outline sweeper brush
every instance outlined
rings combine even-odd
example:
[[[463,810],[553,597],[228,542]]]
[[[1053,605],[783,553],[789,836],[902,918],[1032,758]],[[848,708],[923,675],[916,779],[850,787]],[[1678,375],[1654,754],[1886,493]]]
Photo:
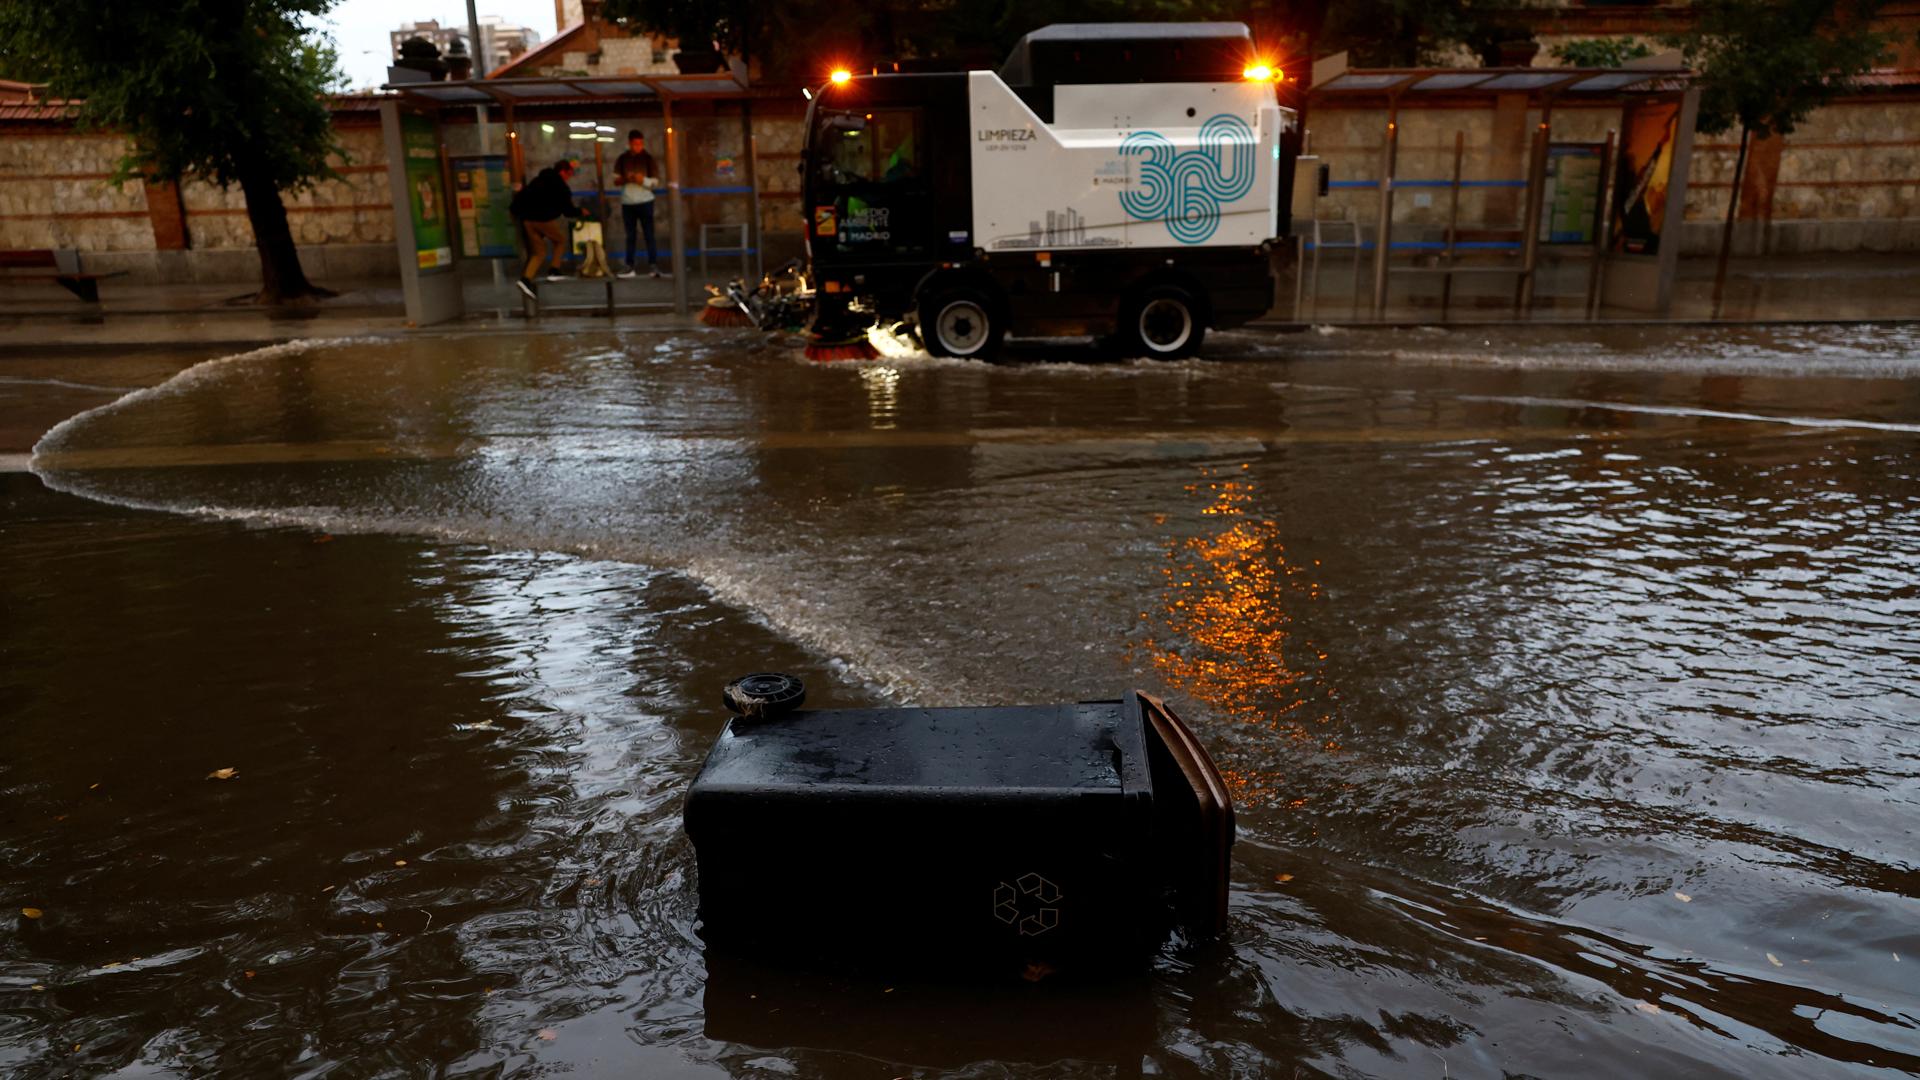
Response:
[[[699,320],[707,326],[730,328],[749,328],[755,325],[754,320],[730,298],[726,296],[714,296],[708,300],[699,313]]]
[[[879,351],[868,339],[864,330],[855,335],[843,337],[837,336],[830,338],[817,334],[810,334],[805,347],[805,354],[809,360],[819,361],[864,360],[876,359],[881,355]]]

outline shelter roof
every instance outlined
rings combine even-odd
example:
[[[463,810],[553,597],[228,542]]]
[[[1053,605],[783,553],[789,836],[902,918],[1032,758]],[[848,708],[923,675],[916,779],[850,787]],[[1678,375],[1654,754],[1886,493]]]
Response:
[[[748,96],[751,92],[744,79],[729,72],[705,75],[625,75],[565,77],[516,77],[455,81],[412,82],[389,84],[383,88],[419,102],[440,106],[563,104],[590,104],[639,99],[677,100],[691,98],[723,98]]]
[[[1611,68],[1527,67],[1519,68],[1447,68],[1345,69],[1316,80],[1311,89],[1314,94],[1418,95],[1440,93],[1465,94],[1611,94],[1683,89],[1692,73],[1683,67]]]

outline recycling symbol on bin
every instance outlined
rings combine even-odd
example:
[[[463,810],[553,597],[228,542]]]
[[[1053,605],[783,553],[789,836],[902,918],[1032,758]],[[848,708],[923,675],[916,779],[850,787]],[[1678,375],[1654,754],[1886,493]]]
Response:
[[[1037,873],[1027,873],[1011,884],[1003,881],[997,884],[994,893],[994,917],[1003,923],[1016,926],[1021,936],[1037,936],[1055,928],[1059,922],[1059,901],[1063,897],[1057,885]]]

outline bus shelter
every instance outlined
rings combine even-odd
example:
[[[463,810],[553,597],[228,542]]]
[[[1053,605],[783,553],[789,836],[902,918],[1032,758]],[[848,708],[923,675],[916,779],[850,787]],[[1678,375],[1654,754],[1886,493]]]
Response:
[[[534,174],[565,155],[580,162],[572,182],[576,200],[597,211],[610,241],[619,233],[619,190],[611,184],[613,161],[627,147],[627,130],[640,130],[666,179],[659,195],[665,246],[671,265],[671,310],[684,315],[692,304],[688,267],[690,226],[720,243],[703,243],[697,254],[738,259],[742,276],[757,277],[761,214],[750,92],[743,77],[724,73],[708,75],[640,75],[482,79],[389,84],[381,110],[395,224],[396,249],[409,325],[424,326],[459,318],[466,313],[466,280],[475,261],[491,261],[497,282],[503,264],[523,258],[524,239],[507,209],[513,194]],[[606,278],[605,309],[612,314],[624,283]],[[689,157],[702,165],[689,184]]]
[[[1699,95],[1674,53],[1610,68],[1347,69],[1343,54],[1317,63],[1308,97],[1308,155],[1323,147],[1338,164],[1324,195],[1304,208],[1300,309],[1307,318],[1318,301],[1322,256],[1351,253],[1353,305],[1381,318],[1396,290],[1405,299],[1439,304],[1443,318],[1461,286],[1508,296],[1516,316],[1526,316],[1540,303],[1579,308],[1591,319],[1604,307],[1659,313],[1670,309]]]

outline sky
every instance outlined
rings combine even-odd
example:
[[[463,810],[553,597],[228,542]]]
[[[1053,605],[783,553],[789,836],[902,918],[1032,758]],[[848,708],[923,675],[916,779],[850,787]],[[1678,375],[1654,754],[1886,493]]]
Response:
[[[386,68],[391,61],[389,33],[413,22],[437,19],[444,26],[452,24],[466,26],[466,0],[341,0],[320,24],[333,39],[350,87],[356,89],[378,86],[385,81]],[[543,42],[556,34],[554,0],[477,0],[479,16],[498,15],[508,24],[527,26],[539,33]]]

